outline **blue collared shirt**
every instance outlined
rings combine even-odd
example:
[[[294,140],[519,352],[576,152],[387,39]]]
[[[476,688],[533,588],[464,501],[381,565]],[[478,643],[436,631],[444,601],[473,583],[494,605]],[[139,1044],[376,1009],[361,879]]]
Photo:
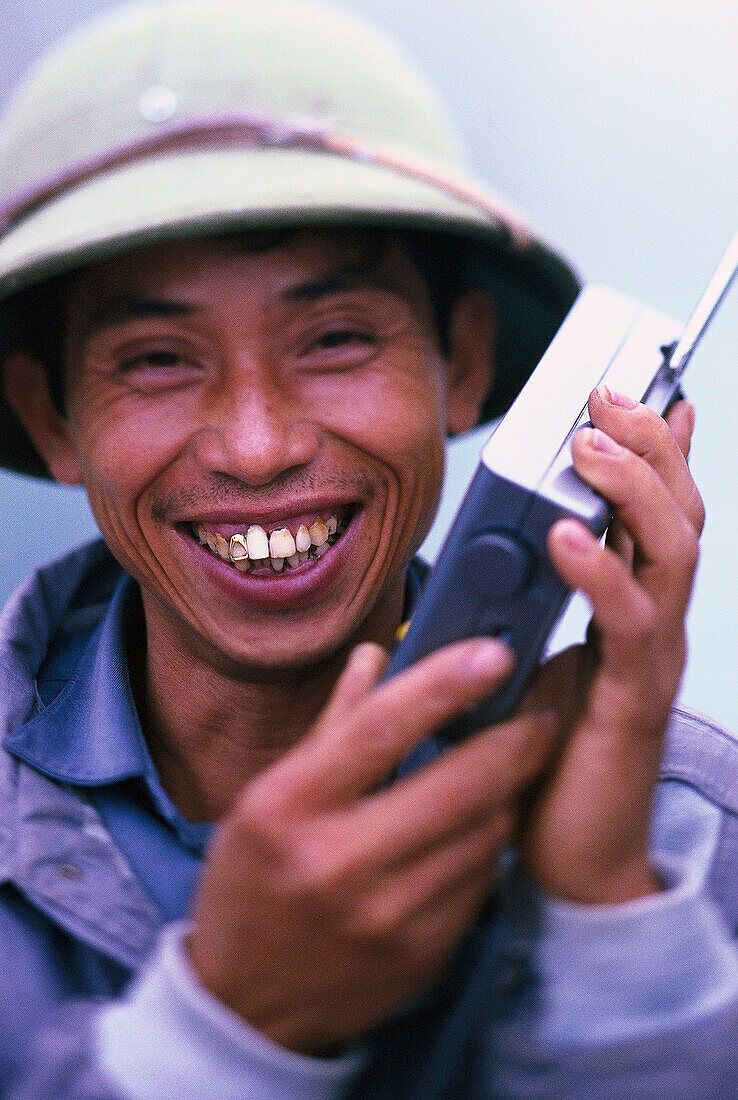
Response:
[[[168,921],[188,916],[190,900],[213,824],[188,821],[178,810],[165,791],[148,750],[132,691],[126,657],[126,628],[136,596],[136,583],[122,571],[102,619],[91,618],[89,628],[74,619],[55,637],[36,678],[36,707],[31,718],[4,740],[6,749],[45,775],[84,790],[139,879]],[[414,562],[407,574],[406,609],[411,608],[422,580],[422,565]]]
[[[342,1094],[362,1055],[353,1051],[339,1059],[310,1059],[279,1048],[227,1013],[195,980],[182,945],[188,924],[175,918],[186,915],[209,829],[184,820],[163,791],[148,753],[132,695],[125,656],[127,611],[137,591],[100,543],[91,545],[44,569],[11,601],[0,623],[5,689],[6,748],[40,772],[75,787],[96,804],[138,878],[168,920],[155,957],[124,999],[115,998],[101,1008],[96,1026],[105,1070],[130,1094],[153,1096],[192,1094],[172,1087],[172,1075],[181,1070],[190,1084],[195,1069],[207,1095],[313,1096],[331,1100]],[[548,899],[530,889],[530,904],[518,904],[513,889],[500,890],[500,917],[479,930],[487,962],[479,971],[479,982],[498,965],[499,948],[513,949],[532,966],[545,997],[532,1017],[527,1002],[510,1015],[514,1052],[534,1035],[558,1051],[664,1029],[686,1026],[736,997],[738,974],[735,953],[702,894],[702,876],[710,864],[721,825],[721,807],[689,786],[671,781],[661,786],[655,840],[679,865],[664,877],[671,888],[661,895],[620,906],[584,907]],[[408,596],[411,600],[419,577],[411,572]]]

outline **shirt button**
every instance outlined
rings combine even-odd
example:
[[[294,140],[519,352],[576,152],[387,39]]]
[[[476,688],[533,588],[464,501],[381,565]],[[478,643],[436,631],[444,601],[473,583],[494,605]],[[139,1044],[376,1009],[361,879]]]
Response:
[[[57,865],[57,872],[59,876],[70,881],[77,881],[81,878],[83,873],[81,868],[77,865],[69,862],[62,862]]]

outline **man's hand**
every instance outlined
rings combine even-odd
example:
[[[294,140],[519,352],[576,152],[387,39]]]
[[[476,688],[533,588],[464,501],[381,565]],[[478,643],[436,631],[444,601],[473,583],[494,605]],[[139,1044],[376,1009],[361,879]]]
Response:
[[[551,893],[578,902],[620,902],[660,889],[648,858],[650,810],[668,714],[681,677],[685,656],[685,617],[698,555],[698,538],[704,522],[704,507],[686,463],[694,420],[692,407],[682,403],[673,406],[666,423],[654,412],[619,395],[594,390],[588,406],[594,429],[585,429],[574,439],[573,452],[576,471],[614,505],[615,517],[605,548],[575,521],[563,521],[550,530],[549,552],[562,577],[591,600],[593,616],[587,647],[576,647],[553,659],[543,669],[530,695],[536,706],[555,707],[567,732],[556,763],[535,798],[522,840],[523,857],[531,873]]]
[[[476,915],[493,885],[499,850],[513,835],[521,791],[540,773],[551,752],[555,720],[532,710],[500,731],[486,731],[452,749],[426,767],[392,785],[381,785],[411,749],[496,688],[510,672],[511,656],[504,647],[487,639],[450,646],[376,687],[386,657],[370,643],[356,648],[328,705],[310,735],[286,756],[251,782],[217,834],[198,893],[188,949],[195,971],[212,994],[277,1043],[304,1053],[322,1053],[356,1037],[390,1015],[438,974]]]

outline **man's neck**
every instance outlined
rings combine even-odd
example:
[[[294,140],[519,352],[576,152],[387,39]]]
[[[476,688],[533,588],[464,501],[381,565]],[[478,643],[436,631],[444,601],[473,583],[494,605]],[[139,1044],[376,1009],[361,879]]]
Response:
[[[187,646],[158,615],[146,614],[146,652],[129,646],[128,658],[134,695],[148,748],[164,788],[178,809],[191,821],[216,821],[226,813],[248,781],[303,739],[328,701],[352,647],[360,641],[373,640],[389,648],[402,615],[403,587],[399,588],[371,615],[352,642],[322,661],[266,674],[262,671],[250,675],[204,659],[201,651]]]

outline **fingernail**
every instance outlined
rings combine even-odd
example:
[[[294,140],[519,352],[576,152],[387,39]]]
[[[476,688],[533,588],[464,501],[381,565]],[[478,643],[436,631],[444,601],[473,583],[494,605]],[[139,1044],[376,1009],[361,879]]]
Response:
[[[499,671],[501,667],[510,663],[511,657],[508,648],[501,643],[491,638],[483,638],[470,643],[471,651],[465,664],[468,671],[474,675],[487,676],[493,671]]]
[[[582,430],[580,434],[585,444],[594,450],[614,456],[618,456],[624,454],[624,449],[610,437],[599,429],[595,428],[588,428]]]
[[[350,653],[344,667],[344,673],[353,672],[360,669],[366,669],[372,664],[376,664],[383,652],[377,644],[372,642],[363,642],[356,645]]]
[[[593,536],[580,524],[570,519],[557,522],[555,530],[555,537],[560,540],[572,551],[582,554],[590,552],[593,540]]]
[[[615,406],[627,409],[634,409],[638,403],[629,396],[618,391],[610,389],[607,385],[603,384],[597,387],[597,392],[600,398],[605,402]]]

